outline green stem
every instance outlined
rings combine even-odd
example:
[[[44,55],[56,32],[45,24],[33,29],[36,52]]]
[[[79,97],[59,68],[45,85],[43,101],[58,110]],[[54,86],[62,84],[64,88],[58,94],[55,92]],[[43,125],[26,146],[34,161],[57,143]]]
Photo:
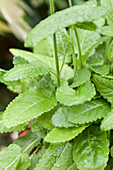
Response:
[[[74,73],[75,73],[77,69],[77,65],[75,53],[74,40],[73,36],[74,38],[73,33],[74,29],[73,25],[70,29],[71,37],[72,48],[73,54],[72,52],[73,61],[74,69]],[[72,7],[72,1],[70,0],[68,0],[69,6]]]
[[[59,88],[60,84],[60,78],[59,65],[58,55],[57,50],[56,36],[56,34],[53,34],[53,42],[54,46],[55,60],[56,65],[57,79],[57,85]],[[51,14],[54,14],[54,1],[52,0],[50,0],[50,8]]]
[[[80,43],[78,33],[76,27],[75,28],[75,33],[77,41],[78,50],[79,54],[80,67],[81,68],[83,68],[82,57]]]
[[[35,140],[23,150],[24,154],[33,144],[34,146],[34,142],[35,143],[40,139],[38,138]]]
[[[105,56],[103,64],[104,65],[108,64],[109,59],[108,58],[108,50],[110,45],[112,41],[112,37],[109,38],[111,39],[109,39],[107,47]]]
[[[66,54],[65,56],[64,54],[62,64],[60,70],[60,74],[61,74],[63,67],[65,63]]]

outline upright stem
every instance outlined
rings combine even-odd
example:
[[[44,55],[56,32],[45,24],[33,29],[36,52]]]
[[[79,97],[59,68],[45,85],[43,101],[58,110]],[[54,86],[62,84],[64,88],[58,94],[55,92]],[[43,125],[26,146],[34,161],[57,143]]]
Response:
[[[75,73],[77,69],[77,65],[75,53],[74,41],[73,36],[73,32],[74,30],[73,25],[70,29],[71,37],[72,48],[73,54],[72,52],[73,61],[74,69],[74,73]],[[69,6],[72,7],[72,1],[70,0],[68,0]]]
[[[108,42],[106,52],[103,65],[109,64],[108,63],[109,59],[108,58],[108,50],[110,45],[112,41],[112,37],[111,36]]]
[[[57,50],[56,36],[56,34],[53,34],[53,42],[54,46],[55,60],[56,65],[57,77],[57,85],[59,88],[60,84],[60,78],[59,65],[58,55]],[[54,14],[54,1],[52,0],[50,0],[50,8],[51,14]]]

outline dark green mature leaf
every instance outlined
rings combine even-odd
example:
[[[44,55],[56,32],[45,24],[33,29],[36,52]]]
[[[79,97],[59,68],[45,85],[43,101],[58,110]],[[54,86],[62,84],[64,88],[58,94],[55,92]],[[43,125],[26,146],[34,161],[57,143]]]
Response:
[[[110,80],[106,78],[102,78],[101,76],[95,75],[93,76],[93,80],[98,92],[106,99],[112,104],[113,104],[113,80]]]
[[[58,144],[50,144],[49,148],[47,149],[39,161],[39,162],[36,166],[34,170],[39,170],[46,169],[51,170],[51,168],[54,164],[58,158],[59,158],[63,151],[65,147],[65,143],[62,143]]]
[[[106,166],[108,160],[109,150],[109,143],[108,141],[106,132],[101,132],[98,126],[91,126],[84,131],[77,137],[75,138],[74,143],[73,156],[74,160],[77,165],[78,169],[83,170],[104,170],[104,169]]]
[[[99,99],[95,99],[97,100],[92,100],[88,102],[86,102],[80,105],[72,106],[68,114],[68,121],[73,122],[71,123],[81,124],[88,123],[94,121],[103,117],[110,111],[110,106],[106,101]]]
[[[35,87],[33,88],[31,88],[27,91],[22,94],[21,94],[12,101],[8,106],[5,112],[4,113],[4,121],[5,125],[9,128],[17,125],[27,121],[31,119],[41,115],[41,114],[50,110],[56,105],[57,105],[57,100],[56,102],[55,96],[52,91],[48,88],[43,89],[39,89]]]
[[[59,108],[55,113],[52,118],[52,122],[55,127],[66,127],[64,128],[72,127],[76,126],[77,128],[77,125],[72,123],[68,121],[68,113],[70,109],[69,107],[63,106]]]
[[[53,170],[61,169],[66,170],[73,164],[72,153],[72,145],[71,143],[68,143],[64,144],[51,144],[49,148],[46,151],[42,157],[39,161],[39,162],[36,166],[35,170],[40,170],[44,169]]]
[[[94,5],[86,6],[88,5],[83,6],[77,5],[79,6],[74,6],[70,8],[64,10],[56,13],[54,15],[50,16],[46,19],[38,24],[28,35],[27,40],[26,38],[25,45],[26,47],[30,47],[44,39],[58,31],[63,29],[64,28],[77,23],[80,22],[80,23],[86,21],[90,22],[96,20],[100,18],[100,17],[105,15],[105,12],[103,8],[101,7],[95,7]]]
[[[74,138],[86,128],[88,126],[82,126],[80,127],[65,128],[55,128],[50,132],[49,132],[45,138],[45,141],[51,143],[65,142],[73,139]]]
[[[79,87],[76,91],[71,88],[68,86],[62,86],[57,89],[57,91],[56,96],[58,101],[63,104],[69,106],[81,104],[85,102],[86,101],[90,101],[94,96],[96,94],[94,86],[91,82],[87,82],[85,83]],[[86,95],[87,93],[87,97]]]
[[[110,111],[112,112],[110,112],[105,116],[104,117],[104,118],[101,124],[101,129],[105,131],[112,129],[113,129],[113,110]]]
[[[35,77],[41,75],[47,74],[50,70],[50,68],[44,64],[40,62],[35,62],[37,61],[33,62],[35,63],[29,64],[18,65],[6,72],[6,74],[4,76],[4,80],[7,81],[11,81],[23,79],[28,78]]]
[[[28,128],[28,123],[26,123],[19,125],[16,126],[11,128],[7,128],[4,124],[3,119],[3,114],[4,113],[0,112],[0,133],[2,133],[6,132],[4,133],[8,132],[19,131],[24,130]]]
[[[87,81],[89,81],[90,80],[91,74],[89,70],[86,68],[84,68],[80,70],[76,70],[78,71],[76,72],[74,77],[74,81],[70,87],[79,87],[77,86],[81,85]]]
[[[22,153],[21,148],[15,144],[11,144],[10,146],[9,144],[9,147],[4,149],[1,153],[0,151],[0,169],[2,170],[6,169],[10,170],[14,169],[13,170],[19,169],[20,170],[26,170],[31,164],[31,162],[27,155],[24,153]]]

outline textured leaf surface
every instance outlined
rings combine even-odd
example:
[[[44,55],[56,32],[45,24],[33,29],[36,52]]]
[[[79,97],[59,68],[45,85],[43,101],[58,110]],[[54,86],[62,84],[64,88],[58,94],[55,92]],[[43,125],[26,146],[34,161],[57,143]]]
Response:
[[[1,170],[7,169],[10,170],[16,170],[19,165],[19,169],[20,170],[20,169],[25,170],[29,167],[31,163],[30,160],[26,154],[22,153],[21,148],[18,146],[14,144],[10,144],[12,145],[9,145],[9,147],[4,149],[1,153],[0,151],[0,166]]]
[[[97,100],[92,100],[88,102],[86,102],[80,105],[74,106],[72,106],[68,114],[68,121],[73,122],[71,123],[81,124],[88,123],[94,121],[103,117],[110,111],[110,106],[106,101],[99,99],[95,99]]]
[[[50,35],[51,35],[58,31],[58,30],[62,30],[64,28],[79,22],[90,21],[88,22],[99,19],[100,17],[105,15],[105,12],[103,8],[102,7],[88,6],[86,4],[85,8],[84,6],[74,6],[70,8],[64,10],[56,13],[54,15],[50,16],[46,19],[38,24],[28,35],[27,40],[26,38],[25,45],[26,47],[30,47],[44,39]]]
[[[34,63],[30,64],[28,64],[18,65],[6,72],[6,74],[4,76],[5,81],[11,81],[23,79],[28,78],[35,77],[41,75],[47,74],[50,70],[51,69],[42,63],[39,63],[39,61],[36,65],[36,60]]]
[[[70,108],[68,107],[62,106],[64,107],[60,107],[55,113],[52,118],[52,122],[55,126],[56,127],[65,127],[65,128],[77,126],[77,125],[72,123],[68,121],[68,115]]]
[[[90,69],[96,73],[101,74],[99,75],[104,75],[109,74],[110,69],[108,65],[102,65],[104,66],[100,66],[90,67]]]
[[[77,137],[75,138],[74,143],[73,156],[74,160],[77,165],[78,169],[83,170],[104,170],[104,169],[106,166],[108,160],[109,148],[109,143],[107,137],[106,132],[101,132],[99,128],[100,127],[95,126],[91,126],[84,131]]]
[[[63,104],[69,106],[81,104],[85,102],[86,101],[90,101],[94,96],[96,94],[95,89],[93,84],[89,82],[87,82],[82,85],[75,91],[68,86],[62,86],[58,88],[56,95],[58,101]],[[87,97],[86,95],[87,93]]]
[[[19,125],[16,126],[11,128],[7,128],[4,124],[3,119],[3,114],[1,111],[0,116],[0,133],[6,132],[4,133],[8,132],[19,131],[27,129],[28,125],[28,123],[26,123]]]
[[[21,94],[12,101],[8,106],[5,112],[4,113],[4,121],[5,125],[9,128],[17,125],[27,121],[31,119],[41,115],[41,114],[50,110],[57,104],[55,97],[53,93],[50,89],[44,88],[46,89],[39,89],[35,87],[33,88],[32,88],[22,94]]]
[[[3,82],[3,77],[6,72],[5,70],[1,69],[0,70],[0,82]]]
[[[113,110],[110,111],[112,112],[110,112],[106,115],[101,123],[101,129],[105,131],[107,131],[111,129],[113,129]]]
[[[75,73],[74,80],[74,81],[71,86],[72,87],[76,87],[80,85],[81,85],[87,81],[89,81],[91,76],[91,74],[89,70],[85,68],[84,68],[80,70],[79,70]]]
[[[49,132],[45,138],[45,141],[51,143],[63,142],[71,140],[74,138],[86,128],[86,126],[81,126],[83,127],[79,127],[67,128],[55,128],[50,132]]]
[[[37,60],[38,63],[38,61],[41,62],[47,66],[51,68],[52,72],[56,73],[55,59],[54,58],[45,56],[39,55],[29,52],[22,50],[14,49],[10,49],[10,52],[15,56],[19,56],[25,59],[31,63],[32,62]],[[72,68],[68,66],[65,64],[62,70],[60,77],[65,80],[67,80],[73,77],[74,74]],[[63,62],[59,62],[59,66],[61,67],[62,63]],[[56,79],[56,78],[53,74],[52,76],[55,81]]]
[[[99,93],[112,104],[113,102],[113,80],[105,79],[107,78],[102,78],[101,76],[95,75],[93,76],[94,82],[94,83]]]
[[[60,157],[61,154],[64,149],[65,145],[65,143],[62,143],[58,144],[50,144],[49,148],[47,149],[39,161],[39,162],[36,166],[34,170],[39,170],[46,169],[51,170],[51,168],[59,157]]]

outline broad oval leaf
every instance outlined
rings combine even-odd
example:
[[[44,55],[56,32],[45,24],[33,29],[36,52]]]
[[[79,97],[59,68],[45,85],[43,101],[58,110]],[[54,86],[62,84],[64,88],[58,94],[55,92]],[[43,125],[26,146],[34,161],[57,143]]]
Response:
[[[112,112],[110,112],[106,115],[101,123],[101,129],[105,131],[107,131],[111,129],[113,129],[113,110],[110,111]]]
[[[66,128],[71,127],[75,127],[73,126],[77,127],[77,125],[68,121],[68,113],[70,109],[69,107],[63,106],[64,107],[60,107],[55,113],[52,118],[52,122],[55,127],[64,127]]]
[[[77,168],[81,170],[104,170],[104,169],[106,166],[108,160],[109,150],[109,141],[108,141],[106,132],[101,132],[98,126],[91,126],[82,132],[79,136],[75,138],[74,143],[73,156],[74,160],[77,165]]]
[[[86,101],[90,101],[94,96],[96,94],[94,86],[91,82],[87,82],[85,83],[79,87],[76,91],[71,88],[68,86],[62,86],[57,89],[57,91],[56,96],[58,101],[63,104],[69,106],[81,104],[85,102]]]
[[[23,154],[21,149],[18,145],[14,144],[10,144],[8,148],[4,148],[4,150],[0,152],[0,169],[2,170],[6,169],[10,170],[14,169],[13,170],[19,169],[20,170],[26,170],[31,164],[31,162],[27,155],[24,152]]]
[[[65,142],[73,139],[74,138],[86,128],[86,126],[82,126],[80,127],[65,128],[55,128],[50,132],[49,132],[45,138],[45,141],[51,143]]]
[[[76,74],[75,72],[74,80],[71,86],[69,87],[79,87],[77,86],[81,85],[87,81],[89,81],[91,76],[91,75],[90,71],[86,68],[84,68],[80,70],[77,70]]]
[[[88,102],[86,102],[80,105],[72,106],[68,114],[68,121],[73,122],[71,123],[81,124],[88,123],[94,121],[103,117],[110,111],[110,106],[106,101],[99,99],[95,99],[97,100],[92,100]]]
[[[22,94],[21,94],[17,97],[9,104],[4,113],[4,119],[3,119],[5,124],[8,128],[12,127],[27,121],[31,119],[41,115],[41,114],[50,110],[56,105],[57,105],[57,100],[56,102],[55,96],[51,90],[47,88],[43,89],[39,89],[35,87],[33,88],[32,88]]]
[[[4,76],[4,80],[7,81],[11,81],[23,79],[28,78],[35,77],[41,75],[47,74],[50,70],[50,68],[44,64],[40,62],[36,62],[36,60],[34,63],[30,64],[26,64],[18,65],[6,72],[6,74]]]
[[[96,20],[105,15],[105,12],[103,8],[101,7],[96,7],[92,5],[89,6],[85,5],[85,7],[81,5],[82,6],[78,5],[79,6],[74,6],[70,8],[64,10],[56,13],[55,14],[48,17],[48,18],[41,22],[29,33],[27,38],[25,42],[25,47],[31,47],[35,44],[48,37],[48,36],[53,34],[58,31],[63,29],[64,28],[77,23],[79,22],[80,23],[86,21],[90,22]]]
[[[113,80],[110,80],[106,78],[102,78],[101,76],[95,75],[93,76],[93,80],[98,92],[106,99],[112,104],[113,104]]]

